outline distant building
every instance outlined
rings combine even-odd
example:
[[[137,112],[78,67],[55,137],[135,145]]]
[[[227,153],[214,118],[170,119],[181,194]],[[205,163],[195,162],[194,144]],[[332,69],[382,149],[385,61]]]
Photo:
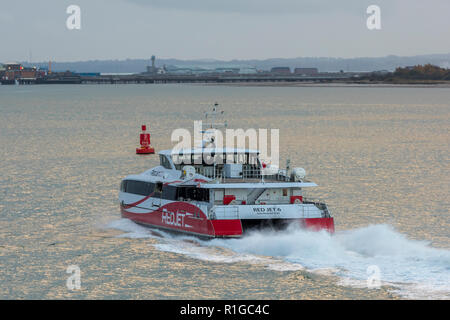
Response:
[[[212,72],[219,73],[234,74],[238,74],[240,70],[240,68],[228,67],[221,67],[214,69],[214,71]]]
[[[373,71],[372,74],[377,75],[386,75],[390,73],[390,71],[388,70],[380,70],[376,71]]]
[[[160,74],[158,75],[167,73],[167,70],[165,64],[161,69],[160,67],[156,67],[155,60],[156,62],[156,57],[153,55],[151,58],[151,66],[147,66],[146,68],[146,72],[142,73],[147,75],[151,74],[153,75]]]
[[[256,74],[258,72],[256,68],[254,67],[242,67],[241,69],[240,67],[239,74]]]
[[[82,77],[97,77],[101,75],[101,73],[91,72],[83,72],[81,73],[76,73],[74,74]]]
[[[289,67],[273,67],[270,72],[272,73],[279,74],[291,74],[291,71]]]
[[[155,63],[156,57],[153,55],[152,54],[151,61],[151,66],[147,66],[147,73],[151,73],[153,74],[157,73],[157,69]]]
[[[32,81],[36,80],[37,74],[36,69],[30,68],[23,68],[20,73],[20,80],[23,80]]]
[[[172,65],[166,67],[166,69],[168,74],[183,75],[189,75],[193,74],[193,72],[191,68],[181,68],[174,66],[170,66]]]
[[[318,69],[316,68],[295,68],[294,70],[294,74],[299,75],[311,76],[319,74],[318,73]]]
[[[13,62],[8,63],[4,64],[4,67],[6,71],[12,71],[21,70],[22,67],[21,64]]]
[[[18,63],[5,63],[0,69],[0,80],[2,84],[12,84],[17,82],[22,83],[31,83],[36,81],[37,77],[42,77],[44,73],[39,70],[35,67],[29,68],[31,67],[24,67]]]
[[[3,85],[4,84],[10,84],[15,83],[15,81],[19,79],[21,74],[21,70],[24,68],[18,63],[7,63],[3,65],[4,72],[3,70],[1,79]]]

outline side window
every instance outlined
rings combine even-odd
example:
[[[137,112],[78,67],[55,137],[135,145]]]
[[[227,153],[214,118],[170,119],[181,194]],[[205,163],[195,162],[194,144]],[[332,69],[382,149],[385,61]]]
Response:
[[[165,155],[160,155],[160,165],[167,169],[172,169],[171,165],[169,161]]]
[[[179,187],[177,197],[180,200],[198,201],[202,201],[209,202],[209,190],[207,189],[192,187]]]
[[[154,191],[154,195],[153,196],[157,198],[161,197],[162,192],[163,188],[163,183],[161,182],[157,182],[155,185]]]
[[[152,193],[154,188],[154,184],[146,182],[140,181],[128,180],[130,181],[124,181],[124,182],[121,186],[121,190],[124,192],[140,195],[148,196]]]
[[[135,194],[139,194],[139,195],[143,192],[140,189],[140,185],[139,181],[129,181],[127,184],[127,192],[130,193]]]
[[[248,163],[252,165],[257,165],[258,163],[258,154],[249,154],[249,158]]]
[[[155,189],[155,184],[153,183],[147,183],[148,187],[147,191],[149,196],[151,194],[154,193]]]
[[[120,191],[122,192],[126,192],[126,190],[127,180],[123,180],[121,183],[120,187]]]
[[[177,200],[177,187],[173,186],[165,185],[164,187],[163,185],[162,197],[163,199],[172,200]]]

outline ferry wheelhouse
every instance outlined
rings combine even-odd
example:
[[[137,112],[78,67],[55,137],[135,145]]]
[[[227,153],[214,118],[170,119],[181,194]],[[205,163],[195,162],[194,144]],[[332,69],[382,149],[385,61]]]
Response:
[[[204,147],[178,151],[167,150],[159,152],[160,165],[139,174],[130,175],[121,181],[119,197],[122,216],[143,225],[212,238],[217,237],[241,237],[249,230],[256,228],[269,228],[282,229],[292,223],[314,230],[326,230],[334,233],[334,222],[326,203],[310,200],[304,197],[303,189],[318,186],[305,178],[305,171],[301,168],[278,169],[265,164],[260,160],[258,150],[231,148],[208,148]]]

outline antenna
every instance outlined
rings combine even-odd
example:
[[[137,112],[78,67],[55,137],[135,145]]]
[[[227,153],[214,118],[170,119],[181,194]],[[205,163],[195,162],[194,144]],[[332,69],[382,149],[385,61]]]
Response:
[[[221,126],[226,128],[228,124],[226,120],[225,119],[223,123],[217,122],[216,123],[216,119],[218,116],[222,116],[225,112],[224,110],[218,110],[219,105],[216,101],[212,107],[212,111],[208,112],[205,112],[205,120],[209,120],[209,124],[207,121],[206,125],[207,129],[205,130],[201,129],[200,133],[204,134],[204,137],[208,140],[203,140],[202,143],[202,147],[205,147],[210,144],[214,144],[215,139],[214,134],[215,130],[218,130],[218,127]],[[203,128],[203,123],[202,126]]]
[[[287,158],[286,163],[286,178],[287,180],[289,176],[290,178],[290,160],[291,159]]]
[[[216,126],[220,126],[227,127],[227,122],[225,119],[223,123],[217,123],[215,122],[218,115],[220,116],[224,114],[225,111],[223,110],[218,111],[219,104],[216,102],[215,102],[212,108],[212,111],[210,112],[205,112],[205,120],[210,120],[209,124],[206,125],[209,126],[209,129],[218,129],[214,127]],[[204,132],[203,129],[202,132]]]

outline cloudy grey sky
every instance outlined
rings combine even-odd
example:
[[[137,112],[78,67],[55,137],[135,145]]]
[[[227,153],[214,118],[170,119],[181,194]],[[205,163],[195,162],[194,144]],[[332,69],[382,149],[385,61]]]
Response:
[[[101,59],[147,58],[153,54],[163,58],[194,59],[210,58],[227,60],[236,59],[261,59],[278,57],[285,58],[314,56],[343,57],[372,57],[390,55],[412,55],[450,52],[450,0],[444,0],[206,0],[0,0],[0,61],[28,61],[31,53],[32,61],[71,61]],[[66,25],[66,8],[73,3],[81,7],[81,30],[67,30]],[[382,30],[369,31],[366,26],[367,15],[366,10],[370,4],[380,5]]]

